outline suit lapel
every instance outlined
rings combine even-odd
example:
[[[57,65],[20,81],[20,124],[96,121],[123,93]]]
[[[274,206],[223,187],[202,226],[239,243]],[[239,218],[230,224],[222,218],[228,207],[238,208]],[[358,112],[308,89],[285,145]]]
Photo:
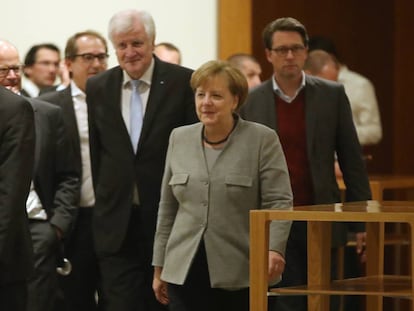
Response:
[[[268,79],[265,83],[263,90],[263,103],[265,103],[269,105],[266,109],[265,117],[268,118],[268,121],[264,123],[271,128],[275,129],[277,133],[278,126],[277,128],[277,116],[275,93],[274,94],[272,79]]]
[[[120,66],[118,66],[110,70],[110,75],[103,86],[101,87],[105,90],[109,90],[104,94],[106,95],[105,102],[105,106],[108,111],[104,114],[111,119],[107,120],[111,126],[118,131],[120,135],[120,139],[128,141],[128,143],[124,145],[128,145],[131,153],[134,154],[134,151],[130,139],[129,133],[126,125],[122,115],[122,95],[121,95],[123,87],[123,71]]]
[[[32,105],[34,112],[35,135],[35,145],[34,166],[34,175],[35,177],[38,170],[39,163],[41,158],[42,134],[42,130],[41,125],[42,127],[41,113],[31,99],[30,102]]]
[[[319,107],[319,102],[317,88],[313,80],[306,75],[305,96],[305,106],[306,128],[307,146],[308,152],[308,156],[312,155],[313,145],[318,120],[317,118]]]
[[[62,105],[61,106],[63,113],[64,118],[66,119],[67,123],[68,134],[73,145],[75,150],[75,154],[81,156],[80,145],[79,134],[76,116],[74,108],[74,105],[71,92],[71,87],[69,86],[63,91],[59,94],[61,98]]]
[[[165,94],[165,88],[168,81],[167,73],[164,66],[162,62],[161,62],[155,58],[154,70],[149,94],[145,113],[143,123],[140,139],[139,140],[138,149],[139,151],[141,143],[145,140],[149,133],[153,122],[160,105]]]

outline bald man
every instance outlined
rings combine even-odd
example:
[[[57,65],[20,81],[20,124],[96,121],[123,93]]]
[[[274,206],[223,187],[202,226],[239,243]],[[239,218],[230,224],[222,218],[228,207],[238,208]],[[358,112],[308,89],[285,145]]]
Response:
[[[261,82],[260,74],[261,76],[262,71],[261,67],[258,61],[251,55],[243,53],[239,53],[231,55],[226,60],[234,67],[240,70],[247,80],[249,89],[259,85]]]
[[[338,81],[339,69],[340,69],[339,64],[335,58],[330,54],[322,50],[314,50],[310,52],[309,51],[307,59],[304,66],[304,71],[308,74],[312,75],[329,80],[334,81]]]
[[[29,195],[26,202],[26,208],[29,221],[29,229],[31,234],[34,252],[34,271],[29,278],[27,311],[54,311],[57,295],[57,277],[56,268],[58,256],[56,251],[61,248],[62,239],[66,237],[73,225],[79,193],[79,175],[75,169],[72,151],[63,123],[62,111],[59,107],[37,99],[29,98],[34,114],[36,149],[30,153],[34,155],[34,168],[31,172],[31,179]],[[0,84],[18,94],[21,93],[21,80],[22,68],[17,48],[7,41],[0,41],[0,68],[8,68],[3,74]]]

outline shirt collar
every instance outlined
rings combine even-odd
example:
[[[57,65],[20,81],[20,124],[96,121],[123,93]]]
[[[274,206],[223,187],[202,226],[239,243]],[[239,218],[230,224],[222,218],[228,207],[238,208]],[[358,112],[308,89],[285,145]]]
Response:
[[[73,80],[72,79],[70,83],[71,87],[71,93],[72,97],[78,97],[86,98],[86,94],[79,88]]]
[[[29,79],[26,79],[24,82],[24,89],[30,96],[31,97],[35,97],[39,96],[40,89]]]
[[[154,69],[154,65],[155,63],[154,58],[152,58],[150,65],[146,71],[144,73],[139,80],[143,82],[148,86],[152,85],[151,84]],[[130,82],[132,79],[124,69],[123,72],[123,87],[125,88],[129,88],[130,86],[129,87]]]
[[[285,101],[289,103],[291,103],[297,96],[301,90],[305,87],[306,82],[305,75],[305,74],[302,70],[302,79],[301,83],[299,87],[296,91],[293,97],[291,97],[283,93],[283,92],[278,85],[274,76],[273,74],[272,78],[272,83],[274,92]]]

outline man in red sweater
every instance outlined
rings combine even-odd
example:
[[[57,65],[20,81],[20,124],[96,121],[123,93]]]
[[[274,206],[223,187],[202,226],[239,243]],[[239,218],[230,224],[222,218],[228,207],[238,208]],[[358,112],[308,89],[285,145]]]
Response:
[[[294,197],[294,205],[328,204],[342,201],[336,180],[334,168],[335,154],[336,153],[346,186],[346,201],[356,201],[369,200],[371,196],[367,174],[356,132],[348,99],[342,85],[306,75],[302,70],[307,57],[308,37],[305,27],[293,17],[278,18],[267,25],[263,33],[266,57],[273,67],[273,75],[250,93],[246,103],[241,110],[241,116],[248,120],[259,122],[275,129],[279,136],[286,158],[290,175]],[[286,266],[280,286],[302,285],[307,283],[307,265],[306,222],[293,222],[286,252]],[[351,223],[349,228],[334,224],[333,229],[333,248],[345,244],[348,229],[357,233],[357,251],[362,254],[365,235],[363,226]],[[274,300],[274,310],[280,311],[289,310],[307,310],[306,297],[281,296]]]

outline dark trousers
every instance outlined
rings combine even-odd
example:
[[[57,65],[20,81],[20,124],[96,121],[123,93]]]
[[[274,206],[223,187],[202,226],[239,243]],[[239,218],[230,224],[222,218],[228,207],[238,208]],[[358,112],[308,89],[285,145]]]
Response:
[[[20,282],[9,283],[0,285],[0,310],[26,311],[27,305],[27,281],[18,281]]]
[[[204,245],[202,243],[197,253],[185,282],[183,285],[168,284],[168,293],[170,301],[169,308],[170,311],[243,311],[249,311],[249,292],[248,288],[239,290],[232,291],[214,288],[211,288]]]
[[[100,277],[98,265],[98,260],[94,250],[92,231],[93,206],[87,208],[79,208],[74,228],[65,244],[65,257],[68,258],[72,265],[72,270],[70,274],[66,276],[59,276],[59,283],[61,290],[61,299],[59,299],[60,311],[90,311],[99,310],[95,295],[100,293]]]
[[[307,284],[307,229],[306,222],[295,222],[292,223],[291,231],[288,239],[285,256],[286,264],[284,273],[282,275],[282,281],[275,287],[284,287],[302,285]],[[272,311],[307,311],[307,296],[297,296],[283,295],[281,296],[271,297],[269,300],[269,305],[268,309]],[[331,278],[333,279],[336,273],[336,250],[333,249],[331,253]],[[339,309],[339,300],[338,296],[330,296],[330,310],[335,311]]]
[[[34,273],[30,276],[28,284],[28,296],[27,311],[52,311],[55,307],[58,289],[58,285],[56,268],[57,264],[57,247],[59,243],[57,239],[57,234],[55,230],[48,221],[38,220],[30,220],[29,226],[34,250]]]
[[[145,219],[141,219],[139,208],[133,210],[129,224],[125,241],[119,252],[112,254],[98,254],[99,266],[101,272],[102,288],[102,294],[99,298],[103,311],[165,311],[168,309],[159,303],[156,299],[152,289],[153,271],[151,264],[151,253],[148,248],[147,242],[142,230]]]

